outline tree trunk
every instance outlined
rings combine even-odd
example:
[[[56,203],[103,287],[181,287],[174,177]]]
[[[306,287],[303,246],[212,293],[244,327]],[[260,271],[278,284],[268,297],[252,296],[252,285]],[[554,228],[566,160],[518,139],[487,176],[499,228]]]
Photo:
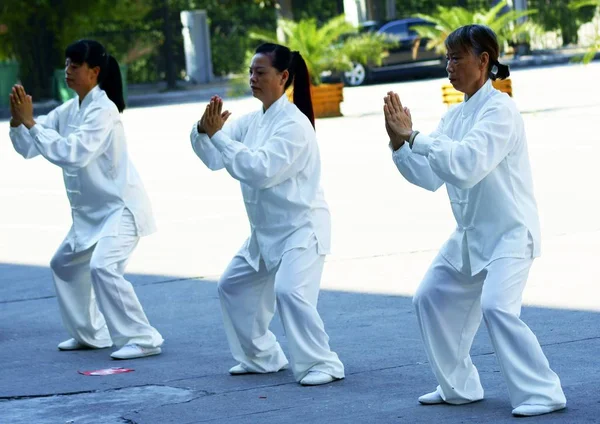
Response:
[[[366,3],[367,15],[367,19],[371,20],[375,20],[379,21],[387,19],[387,9],[389,4],[389,0],[367,0]],[[394,9],[395,11],[395,4]]]
[[[281,19],[294,20],[293,13],[293,9],[292,0],[278,0],[278,7],[276,7],[276,15],[277,21]],[[282,44],[286,44],[285,36],[278,24],[276,31],[278,42]]]
[[[34,15],[29,19],[30,28],[35,28],[39,31],[27,32],[28,36],[23,36],[16,39],[16,46],[15,50],[20,66],[20,77],[27,93],[31,95],[35,101],[46,98],[51,98],[53,93],[53,78],[55,67],[56,38],[54,34],[47,30],[48,25],[44,17]]]
[[[282,18],[290,20],[293,20],[294,16],[293,15],[293,4],[292,0],[278,0],[277,16],[278,18]]]
[[[163,0],[163,29],[165,40],[164,46],[165,62],[165,68],[167,87],[169,89],[176,89],[176,77],[174,64],[173,45],[173,41],[172,26],[170,18],[169,5],[169,0]]]
[[[396,1],[394,0],[386,0],[386,19],[388,20],[392,20],[396,19]]]

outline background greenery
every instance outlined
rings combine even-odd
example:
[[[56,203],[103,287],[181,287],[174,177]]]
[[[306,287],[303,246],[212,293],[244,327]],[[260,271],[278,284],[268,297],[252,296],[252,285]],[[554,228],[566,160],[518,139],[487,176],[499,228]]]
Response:
[[[343,0],[96,0],[92,1],[70,0],[0,0],[0,61],[15,60],[19,63],[21,79],[35,98],[50,97],[53,91],[53,70],[62,68],[64,63],[64,49],[72,41],[87,37],[97,39],[105,44],[109,50],[123,65],[127,65],[129,83],[167,81],[168,88],[174,88],[176,81],[185,77],[185,63],[180,16],[181,10],[206,9],[209,18],[214,75],[222,76],[244,72],[247,65],[247,52],[255,47],[258,41],[247,35],[257,29],[271,33],[275,32],[279,18],[292,16],[294,20],[313,19],[318,28],[343,11]],[[577,42],[577,30],[582,23],[591,21],[597,8],[597,0],[582,0],[585,4],[580,7],[572,7],[573,0],[528,0],[529,8],[539,11],[529,19],[545,31],[558,31],[565,45]],[[415,16],[419,14],[434,15],[440,6],[451,7],[460,6],[469,11],[489,10],[498,0],[396,0],[396,18]],[[376,18],[385,18],[385,0],[368,0],[369,16]],[[287,6],[288,10],[277,9],[279,4]]]

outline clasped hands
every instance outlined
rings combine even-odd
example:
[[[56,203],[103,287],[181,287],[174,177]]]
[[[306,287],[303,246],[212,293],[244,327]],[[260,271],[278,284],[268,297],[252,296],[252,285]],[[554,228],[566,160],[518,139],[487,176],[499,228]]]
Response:
[[[9,95],[10,101],[10,105],[11,119],[10,124],[13,128],[23,124],[28,128],[30,128],[36,124],[33,117],[33,106],[32,97],[26,94],[24,87],[21,85],[17,84],[13,86],[12,91]]]
[[[397,93],[390,91],[384,98],[384,110],[386,130],[390,139],[390,142],[393,150],[399,149],[409,138],[412,132],[412,118],[409,109],[402,106],[399,96]]]
[[[218,96],[213,96],[206,108],[201,118],[198,122],[198,131],[201,133],[206,133],[210,138],[221,129],[231,114],[229,111],[222,111],[223,105],[223,100]]]

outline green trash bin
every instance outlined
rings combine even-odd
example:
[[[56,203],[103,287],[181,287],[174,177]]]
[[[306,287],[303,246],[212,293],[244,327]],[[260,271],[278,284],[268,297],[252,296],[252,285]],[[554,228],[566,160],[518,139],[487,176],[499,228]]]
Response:
[[[67,86],[65,79],[65,73],[64,69],[56,69],[54,72],[54,98],[58,100],[63,103],[77,96],[77,94]],[[121,76],[122,80],[123,88],[123,95],[125,103],[127,104],[127,97],[128,93],[127,86],[127,65],[120,65]]]
[[[18,62],[14,61],[0,61],[0,107],[9,107],[9,94],[11,93],[13,85],[18,82],[19,67]]]

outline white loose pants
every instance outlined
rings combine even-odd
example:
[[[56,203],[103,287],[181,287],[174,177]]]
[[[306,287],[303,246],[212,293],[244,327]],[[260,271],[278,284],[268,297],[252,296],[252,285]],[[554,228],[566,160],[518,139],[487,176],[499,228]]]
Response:
[[[533,259],[504,258],[493,261],[485,270],[472,277],[469,272],[458,272],[443,256],[438,255],[430,267],[413,300],[420,329],[429,361],[439,384],[437,391],[447,403],[460,404],[482,399],[484,393],[477,370],[473,364],[469,352],[483,315],[503,375],[507,383],[512,408],[525,404],[550,405],[567,403],[558,376],[552,371],[535,335],[520,318],[522,295]]]
[[[163,343],[163,338],[149,323],[131,284],[123,277],[128,260],[139,241],[132,214],[126,209],[122,218],[119,236],[101,238],[96,245],[82,252],[75,252],[68,235],[51,260],[51,264],[57,296],[64,326],[70,335],[79,342],[91,347],[102,348],[114,345],[120,347],[126,344],[134,343],[144,347],[157,347]]]
[[[284,254],[279,265],[275,270],[268,271],[261,259],[259,271],[255,271],[240,254],[235,256],[221,277],[218,286],[226,334],[233,357],[250,371],[261,373],[277,371],[289,364],[275,336],[268,328],[277,307],[288,342],[291,360],[291,368],[295,377],[298,382],[310,371],[320,371],[338,378],[344,378],[344,368],[337,355],[330,350],[328,336],[325,332],[323,323],[316,308],[325,256],[317,254],[317,243],[315,239],[307,249],[292,249]]]

